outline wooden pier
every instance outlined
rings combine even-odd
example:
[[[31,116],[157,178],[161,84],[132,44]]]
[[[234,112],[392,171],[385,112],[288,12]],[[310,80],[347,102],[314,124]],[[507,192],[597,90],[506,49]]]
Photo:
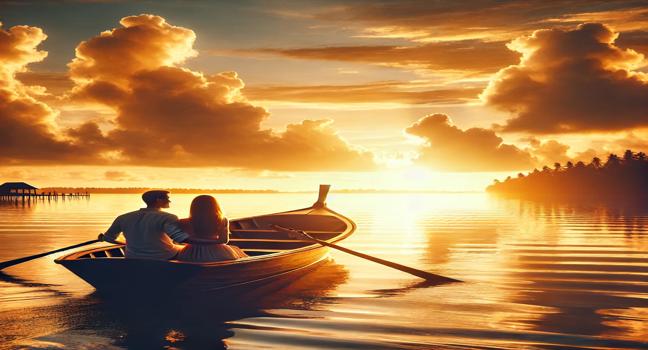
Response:
[[[87,192],[76,192],[66,193],[54,191],[38,191],[38,188],[22,182],[8,182],[0,185],[0,201],[5,202],[22,202],[34,200],[53,201],[72,199],[89,198],[90,194]]]

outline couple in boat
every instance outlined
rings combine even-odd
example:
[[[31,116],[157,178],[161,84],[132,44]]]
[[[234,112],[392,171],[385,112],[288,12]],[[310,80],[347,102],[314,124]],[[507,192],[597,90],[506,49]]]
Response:
[[[121,232],[126,239],[126,247],[125,252],[126,258],[131,258],[165,260],[174,259],[184,261],[203,262],[230,260],[248,256],[240,248],[228,245],[229,237],[229,221],[224,215],[218,203],[214,197],[206,195],[201,195],[194,198],[191,204],[189,218],[178,220],[177,216],[160,210],[169,207],[170,200],[168,191],[146,191],[141,197],[148,207],[118,216],[108,230],[103,234],[98,235],[100,240],[120,244],[117,239]],[[180,245],[174,243],[184,243]]]

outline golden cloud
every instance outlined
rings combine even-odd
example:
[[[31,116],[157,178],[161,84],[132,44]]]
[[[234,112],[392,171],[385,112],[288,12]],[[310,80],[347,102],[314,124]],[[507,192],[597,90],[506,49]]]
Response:
[[[17,73],[26,71],[29,64],[43,60],[48,54],[38,49],[39,44],[47,38],[41,29],[27,26],[15,26],[7,30],[0,29],[0,159],[5,164],[15,164],[27,162],[38,164],[65,161],[86,161],[89,155],[85,150],[77,147],[57,134],[54,121],[58,112],[37,98],[42,94],[42,89],[36,86],[26,85],[16,78]]]
[[[126,17],[119,20],[122,27],[103,32],[99,35],[79,44],[76,49],[76,56],[69,65],[71,78],[80,83],[100,81],[111,82],[121,87],[127,87],[130,77],[137,72],[147,69],[153,69],[165,66],[174,66],[183,62],[188,58],[196,56],[197,52],[192,48],[197,35],[190,29],[169,25],[163,17],[146,14]]]
[[[18,72],[24,71],[28,64],[41,61],[47,56],[47,52],[37,49],[40,43],[48,38],[40,28],[27,26],[15,26],[7,30],[2,30],[2,24],[0,21],[0,60],[2,64],[0,68],[0,84],[6,84],[15,82],[14,75]]]
[[[531,147],[525,150],[531,153],[537,159],[537,163],[541,165],[551,165],[557,162],[564,164],[572,159],[567,154],[570,147],[567,145],[555,140],[548,140],[543,142],[534,137],[531,137],[524,140],[530,143]]]
[[[128,172],[112,170],[113,171],[105,171],[104,175],[104,179],[110,181],[130,181],[137,180],[137,178],[133,176],[129,173]]]
[[[621,130],[648,125],[648,84],[645,74],[635,71],[646,64],[644,56],[630,49],[621,49],[614,44],[617,34],[603,24],[589,23],[570,30],[561,29],[539,30],[529,36],[517,38],[508,47],[522,54],[521,63],[503,69],[495,75],[481,96],[490,105],[516,114],[502,128],[506,131],[525,131],[535,133],[556,133]]]
[[[535,162],[532,156],[527,152],[520,149],[513,145],[503,144],[503,139],[497,136],[493,130],[478,128],[473,128],[462,130],[451,124],[450,118],[443,114],[436,114],[423,117],[406,129],[407,133],[423,138],[426,142],[420,150],[420,155],[417,161],[422,164],[444,171],[466,172],[522,170],[532,168]]]
[[[479,40],[459,40],[448,42],[437,42],[414,46],[355,46],[333,47],[288,49],[260,49],[246,52],[281,55],[287,57],[300,59],[342,61],[351,62],[363,62],[386,66],[420,69],[459,71],[466,73],[492,73],[504,67],[517,62],[517,55],[506,49],[505,42],[487,42]]]
[[[79,45],[76,58],[70,64],[70,75],[76,84],[71,95],[72,100],[97,102],[113,108],[117,112],[113,129],[104,134],[97,134],[98,127],[91,123],[69,134],[81,142],[89,142],[101,148],[112,147],[120,161],[132,164],[181,167],[186,166],[221,166],[257,169],[305,171],[315,170],[365,170],[374,167],[372,154],[352,147],[336,135],[327,122],[305,120],[301,124],[289,125],[283,134],[261,128],[261,122],[269,116],[266,110],[248,103],[239,91],[245,86],[235,72],[225,72],[213,75],[205,75],[177,65],[195,54],[192,48],[195,35],[191,30],[169,25],[161,16],[141,15],[121,19],[122,28],[107,31]]]
[[[300,86],[278,86],[274,85],[260,86],[248,86],[244,88],[243,93],[249,99],[257,101],[281,101],[311,103],[391,103],[413,104],[458,103],[476,99],[483,88],[462,88],[431,90],[423,91],[411,90],[411,85],[399,82],[377,82],[373,83],[350,85],[322,85]]]
[[[646,10],[633,1],[588,1],[558,0],[541,2],[532,0],[512,1],[485,0],[473,1],[427,1],[405,0],[397,1],[385,0],[369,1],[328,3],[328,6],[319,6],[309,11],[311,18],[327,21],[342,27],[355,29],[360,32],[359,36],[378,38],[400,38],[411,41],[433,42],[478,39],[489,41],[509,40],[541,26],[545,28],[557,27],[572,22],[580,23],[593,21],[602,22],[610,22],[629,30],[645,28]]]

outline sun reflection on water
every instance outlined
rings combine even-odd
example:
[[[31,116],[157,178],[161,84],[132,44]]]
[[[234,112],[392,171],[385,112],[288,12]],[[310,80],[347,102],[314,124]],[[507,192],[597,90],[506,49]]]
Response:
[[[181,317],[157,315],[155,328],[146,326],[151,317],[100,311],[107,306],[91,294],[93,289],[53,262],[54,256],[13,267],[0,280],[0,322],[11,325],[0,337],[28,338],[42,334],[51,334],[41,339],[70,345],[81,324],[95,324],[90,335],[103,339],[95,342],[109,344],[105,337],[121,344],[128,340],[140,344],[164,344],[181,348],[190,344],[206,345],[213,340],[208,333],[213,329],[232,346],[277,348],[367,346],[374,348],[394,348],[406,343],[416,348],[447,345],[516,348],[523,342],[532,347],[554,346],[610,348],[645,348],[648,292],[647,213],[637,208],[619,208],[581,204],[548,204],[500,199],[477,193],[419,194],[360,194],[332,192],[328,206],[357,222],[357,232],[339,245],[388,260],[464,280],[460,283],[433,286],[422,284],[418,278],[332,250],[334,264],[306,276],[280,293],[272,292],[263,298],[265,304],[248,312],[229,313],[230,320],[214,320],[214,312],[203,318],[205,305],[218,306],[218,300],[198,305],[197,311],[178,307]],[[88,200],[3,207],[0,213],[0,261],[89,240],[107,227],[116,214],[139,208],[138,195],[97,195]],[[310,206],[317,194],[294,193],[290,194],[216,195],[230,217],[240,217]],[[185,217],[193,195],[172,195],[172,212]],[[183,335],[166,341],[171,329]],[[48,323],[30,314],[58,320]],[[199,317],[206,327],[195,324]]]

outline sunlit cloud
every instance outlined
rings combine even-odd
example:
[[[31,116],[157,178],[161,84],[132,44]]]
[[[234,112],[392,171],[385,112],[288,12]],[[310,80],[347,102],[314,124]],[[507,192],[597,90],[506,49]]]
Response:
[[[644,7],[635,7],[637,8],[618,9],[610,11],[586,12],[563,14],[554,18],[549,18],[545,21],[551,23],[577,24],[589,22],[603,22],[613,27],[619,31],[628,31],[641,30],[645,29],[648,24],[648,9]],[[629,6],[633,6],[630,2]]]
[[[615,42],[615,44],[621,48],[628,49],[632,49],[644,55],[644,56],[648,55],[648,31],[642,30],[638,30],[636,31],[630,31],[621,33]],[[645,67],[643,69],[645,72]],[[643,27],[646,28],[646,26]]]
[[[534,137],[531,137],[524,140],[530,143],[530,147],[526,150],[538,159],[537,163],[544,165],[556,163],[554,162],[564,163],[571,160],[571,159],[567,153],[570,148],[570,146],[555,140],[548,140],[543,142]]]
[[[470,100],[477,101],[482,88],[475,87],[459,88],[461,87],[421,91],[417,84],[398,82],[376,82],[372,83],[353,85],[321,85],[299,86],[277,86],[273,85],[263,86],[247,86],[242,93],[248,98],[255,101],[279,101],[313,103],[338,103],[342,104],[357,103],[365,104],[370,103],[388,104],[386,103],[411,104],[462,103]]]
[[[256,169],[306,171],[323,170],[364,170],[374,168],[373,154],[351,146],[339,137],[328,121],[308,120],[286,126],[286,131],[280,132],[262,128],[260,123],[270,116],[265,109],[250,104],[240,92],[245,85],[234,71],[207,75],[178,65],[196,54],[192,47],[195,37],[194,31],[170,25],[161,16],[141,15],[121,19],[122,27],[105,32],[80,44],[77,50],[77,56],[70,64],[70,76],[76,84],[70,95],[70,101],[90,101],[108,106],[115,110],[114,128],[104,134],[91,122],[69,133],[75,138],[112,151],[117,160],[127,163],[177,167],[204,166],[238,167]],[[129,61],[124,65],[114,65],[116,59]]]
[[[112,181],[134,181],[138,179],[128,172],[115,170],[105,171],[104,176],[105,180]]]
[[[7,30],[1,29],[0,23],[0,159],[6,164],[17,164],[25,161],[33,163],[54,163],[74,159],[81,161],[86,161],[89,153],[84,149],[72,144],[57,133],[55,120],[59,112],[39,99],[45,92],[43,87],[25,84],[16,78],[17,73],[26,72],[29,64],[41,62],[48,53],[37,48],[47,37],[40,28],[25,26],[14,26]]]
[[[513,145],[504,144],[502,138],[496,135],[494,131],[482,128],[473,128],[462,130],[452,124],[450,118],[443,114],[436,114],[423,117],[406,129],[407,133],[424,139],[425,143],[420,150],[420,155],[417,162],[437,170],[461,172],[521,170],[532,168],[535,162],[531,154]]]
[[[605,25],[592,23],[578,26],[574,29],[539,30],[528,36],[521,37],[511,42],[509,47],[522,55],[521,63],[503,69],[495,75],[481,97],[490,105],[500,109],[513,112],[514,116],[502,128],[506,131],[525,131],[535,133],[557,133],[620,130],[648,125],[648,85],[645,74],[635,71],[646,65],[644,56],[631,49],[621,49],[614,44],[617,34]]]
[[[356,28],[360,36],[376,38],[398,38],[417,42],[466,40],[475,39],[490,41],[508,40],[539,28],[549,28],[569,23],[581,23],[585,21],[616,21],[630,26],[629,19],[645,19],[645,10],[633,2],[601,2],[563,0],[542,2],[534,1],[503,2],[495,0],[459,1],[452,2],[408,1],[387,1],[360,1],[349,3],[331,4],[326,8],[311,9],[313,18]]]
[[[465,75],[479,73],[494,72],[503,67],[517,62],[517,55],[506,49],[505,42],[486,42],[478,40],[462,40],[464,41],[438,42],[415,46],[350,46],[288,49],[269,49],[247,50],[248,53],[271,54],[300,59],[357,62],[364,62],[383,66],[416,69],[460,71]]]

